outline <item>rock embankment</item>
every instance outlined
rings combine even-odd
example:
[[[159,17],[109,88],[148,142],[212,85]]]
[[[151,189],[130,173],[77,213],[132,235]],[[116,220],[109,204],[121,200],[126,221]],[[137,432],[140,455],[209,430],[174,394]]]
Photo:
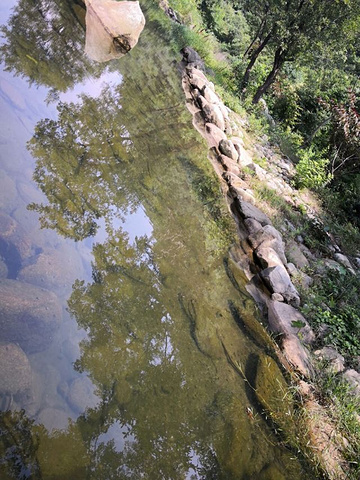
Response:
[[[202,65],[196,59],[195,55],[190,55],[188,51],[186,58],[195,58],[194,62],[187,63],[183,76],[183,88],[186,96],[187,106],[193,117],[194,126],[208,143],[209,149],[208,156],[221,180],[230,210],[237,223],[240,240],[240,244],[233,256],[233,260],[246,274],[249,281],[249,291],[261,305],[268,321],[268,328],[275,334],[280,335],[283,352],[288,360],[303,377],[310,378],[312,374],[310,355],[306,347],[314,342],[315,336],[308,323],[297,309],[300,304],[300,296],[290,277],[284,242],[281,233],[275,229],[269,217],[255,205],[255,197],[242,177],[243,168],[246,167],[262,177],[266,177],[266,171],[251,161],[250,156],[246,153],[241,135],[232,133],[236,126],[230,122],[229,111],[215,92],[214,85],[208,81],[204,73],[198,67]]]
[[[250,172],[271,188],[275,189],[291,202],[292,189],[283,178],[288,177],[290,167],[285,161],[280,165],[281,175],[270,173],[252,161],[252,157],[244,146],[243,135],[240,126],[231,120],[230,110],[226,107],[217,94],[214,85],[206,77],[201,59],[191,49],[187,48],[182,50],[184,67],[182,81],[187,107],[193,118],[193,125],[206,141],[208,146],[208,157],[221,181],[222,188],[230,210],[236,222],[239,236],[239,243],[231,251],[232,259],[237,268],[244,272],[248,279],[247,289],[261,309],[268,328],[275,335],[282,352],[282,358],[285,369],[291,367],[291,373],[296,373],[307,410],[318,417],[321,409],[313,394],[304,393],[312,387],[305,381],[310,381],[314,375],[314,369],[311,348],[315,342],[315,335],[307,321],[298,309],[301,302],[300,295],[291,278],[301,278],[301,282],[304,286],[311,284],[311,278],[299,270],[309,264],[308,257],[312,255],[301,242],[289,241],[286,245],[280,232],[274,228],[269,217],[255,205],[255,197],[246,180],[246,172]],[[344,463],[338,437],[329,435],[327,448],[323,448],[317,453],[330,478],[346,478],[343,468]],[[314,422],[309,421],[313,445],[316,450],[320,443],[324,443],[324,432],[333,432],[334,428],[327,416],[322,411],[322,433],[318,432]],[[318,357],[322,357],[333,364],[337,372],[344,370],[344,363],[337,351],[329,351],[325,348],[315,353]],[[354,394],[360,391],[360,374],[352,370],[346,370],[343,377],[353,386]],[[337,254],[336,262],[353,271],[352,266],[333,243],[334,254]],[[313,221],[316,225],[319,221],[314,215]]]

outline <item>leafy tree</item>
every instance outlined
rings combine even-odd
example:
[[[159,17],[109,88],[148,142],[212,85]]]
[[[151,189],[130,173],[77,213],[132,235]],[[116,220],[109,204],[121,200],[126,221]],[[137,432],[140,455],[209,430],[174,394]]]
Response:
[[[256,104],[273,82],[286,61],[295,61],[303,51],[321,49],[324,45],[335,44],[348,38],[347,30],[354,32],[355,21],[359,16],[359,4],[354,0],[305,0],[287,1],[273,0],[268,2],[255,1],[244,1],[242,7],[254,33],[253,39],[246,52],[249,56],[249,61],[243,78],[243,88],[247,85],[251,71],[264,49],[271,50],[272,66],[264,81],[258,88],[252,101]]]

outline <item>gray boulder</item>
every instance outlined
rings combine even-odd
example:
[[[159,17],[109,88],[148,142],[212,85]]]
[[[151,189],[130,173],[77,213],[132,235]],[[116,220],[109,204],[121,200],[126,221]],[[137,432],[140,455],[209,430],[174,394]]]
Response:
[[[240,169],[236,163],[230,158],[224,155],[221,155],[218,157],[226,171],[230,172],[236,175],[240,175]]]
[[[225,129],[225,124],[223,116],[221,112],[221,111],[217,105],[210,104],[210,103],[206,101],[204,97],[200,96],[199,98],[203,98],[202,107],[201,106],[202,110],[204,116],[205,122],[215,124],[220,130],[224,131]]]
[[[272,332],[285,335],[285,336],[294,335],[298,336],[303,342],[309,344],[313,343],[315,339],[315,335],[307,321],[300,312],[290,305],[280,302],[272,300],[268,302],[268,317],[269,327]]]
[[[244,223],[250,235],[253,234],[262,228],[262,226],[257,220],[250,218],[248,218],[244,220]],[[253,202],[248,202],[251,203]]]
[[[218,148],[218,146],[221,140],[226,138],[224,131],[223,131],[215,125],[211,123],[206,123],[205,127],[205,131],[204,135],[205,139],[208,143],[209,147],[214,147]]]
[[[267,225],[271,225],[271,221],[268,216],[255,206],[251,204],[250,203],[240,199],[238,199],[238,204],[239,212],[242,218],[245,219],[249,218],[257,221],[263,226]]]
[[[267,179],[267,172],[261,167],[257,164],[252,162],[247,164],[247,167],[254,172],[257,177],[261,180],[263,180],[263,181]]]
[[[309,261],[308,260],[305,256],[300,248],[297,244],[297,243],[292,240],[288,240],[286,243],[286,250],[285,248],[287,258],[291,262],[298,268],[303,268],[309,265]]]
[[[334,259],[343,266],[347,269],[353,274],[355,274],[356,273],[351,264],[348,258],[344,255],[340,253],[335,253],[334,255]]]
[[[282,238],[281,234],[271,225],[265,225],[262,229],[249,236],[248,240],[252,247],[256,250],[260,247],[265,248],[270,248],[274,250],[277,254],[283,264],[287,264],[287,260],[285,254],[285,247]]]
[[[203,92],[205,88],[209,85],[208,81],[201,71],[197,69],[192,69],[190,73],[188,75],[190,84],[193,89],[197,89],[201,92]]]
[[[353,393],[358,396],[360,396],[360,373],[353,369],[348,369],[343,375],[343,377],[349,384],[351,388],[352,393]]]
[[[278,254],[273,248],[261,245],[261,246],[257,248],[254,252],[254,255],[261,266],[264,269],[271,267],[277,266],[281,266],[284,264],[283,263]]]
[[[225,120],[226,122],[226,119],[229,123],[229,126],[232,131],[231,124],[231,123],[229,119],[229,111],[230,111],[221,101],[219,104],[219,107],[222,113]]]
[[[261,277],[272,293],[280,293],[284,298],[287,302],[296,307],[300,306],[300,298],[298,293],[291,281],[289,275],[286,270],[283,266],[276,266],[274,267],[270,267],[264,270],[260,273]]]
[[[284,299],[282,295],[277,293],[273,293],[271,296],[271,298],[273,301],[284,302]]]
[[[345,370],[345,360],[343,356],[337,352],[335,348],[326,346],[321,349],[315,351],[314,354],[319,360],[322,360],[327,362],[330,370],[336,373],[341,372]]]
[[[300,341],[298,337],[294,335],[290,335],[285,337],[282,342],[282,349],[283,353],[287,359],[294,367],[298,371],[306,378],[311,378],[314,374],[314,372],[308,351],[305,348]]]
[[[18,343],[25,352],[30,353],[41,351],[47,348],[52,341],[53,335],[58,328],[62,318],[62,309],[55,294],[47,290],[25,283],[7,279],[0,281],[0,340],[8,342]]]
[[[230,158],[236,162],[238,160],[239,156],[239,155],[235,148],[233,144],[230,140],[224,139],[225,140],[221,140],[219,144],[219,148],[220,152]]]
[[[233,197],[238,197],[253,205],[257,202],[251,190],[246,188],[234,187],[230,186],[230,191]],[[237,167],[239,171],[240,173],[240,171],[239,167]],[[261,225],[259,223],[260,227],[261,229]],[[250,220],[252,219],[248,219],[246,220]],[[246,221],[245,219],[244,224]]]
[[[215,104],[219,104],[220,109],[222,113],[224,112],[223,111],[220,104],[220,100],[216,93],[208,86],[205,86],[203,92],[203,94],[206,100],[210,103]],[[223,113],[224,118],[225,118],[224,114]]]
[[[183,56],[183,60],[187,63],[192,67],[194,67],[198,70],[204,70],[205,66],[203,61],[198,53],[192,48],[187,46],[182,49],[181,52]]]

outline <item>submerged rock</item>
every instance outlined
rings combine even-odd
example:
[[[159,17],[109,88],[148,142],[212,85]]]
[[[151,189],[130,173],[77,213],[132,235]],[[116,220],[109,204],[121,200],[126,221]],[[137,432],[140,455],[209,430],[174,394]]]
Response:
[[[42,424],[46,429],[50,431],[57,430],[66,430],[69,424],[69,418],[65,411],[55,408],[44,408],[38,415],[36,419],[38,424]]]
[[[285,476],[284,476],[276,465],[270,465],[263,469],[260,473],[258,480],[285,480]]]
[[[88,377],[81,377],[72,381],[66,394],[66,399],[69,404],[75,413],[80,413],[84,412],[88,408],[95,408],[99,401],[99,399],[94,392],[95,388],[91,381]]]
[[[2,279],[7,278],[8,274],[8,269],[6,264],[2,258],[0,256],[0,279]]]
[[[57,329],[60,323],[62,316],[61,307],[55,294],[47,290],[25,283],[12,280],[0,280],[0,340],[5,341],[18,343],[25,352],[30,353],[41,351],[47,348],[51,343],[53,334]]]
[[[18,264],[31,255],[31,244],[27,238],[24,231],[14,219],[4,213],[0,213],[0,252],[7,262],[8,266],[12,262]]]
[[[275,421],[283,427],[288,428],[292,426],[288,423],[290,422],[293,410],[293,404],[291,396],[288,392],[288,386],[276,362],[271,357],[264,355],[259,358],[259,361],[257,367],[255,383],[256,395],[259,401],[268,412],[275,416]]]
[[[82,265],[78,253],[73,249],[64,247],[58,250],[52,249],[48,249],[38,255],[36,259],[36,263],[25,266],[20,272],[18,276],[18,280],[54,291],[58,294],[71,289],[72,284],[82,271]]]
[[[24,393],[31,386],[32,373],[30,364],[26,355],[19,346],[11,343],[0,345],[0,395],[9,394],[14,395]]]
[[[99,62],[103,62],[122,57],[132,49],[137,43],[145,24],[145,18],[142,12],[138,1],[123,1],[119,2],[111,0],[86,0],[86,35],[85,52],[91,59]]]
[[[10,178],[4,170],[0,170],[0,208],[4,211],[8,212],[14,209],[18,205],[19,201],[17,193],[15,184],[12,178]]]

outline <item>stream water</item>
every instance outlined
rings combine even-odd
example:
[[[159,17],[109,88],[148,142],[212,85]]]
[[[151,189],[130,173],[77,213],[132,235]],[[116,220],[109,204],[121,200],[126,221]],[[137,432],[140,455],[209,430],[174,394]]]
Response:
[[[285,444],[263,412],[264,396],[280,392],[278,403],[283,403],[283,378],[259,323],[255,306],[245,291],[240,273],[234,273],[228,253],[233,233],[217,181],[206,158],[206,147],[194,130],[185,106],[177,64],[180,57],[170,50],[170,34],[159,20],[163,14],[151,1],[141,3],[148,21],[137,46],[125,58],[99,65],[84,57],[84,10],[81,0],[2,0],[0,10],[2,28],[0,88],[0,200],[1,212],[0,255],[0,465],[1,479],[244,479],[271,480],[311,478],[302,462]]]

